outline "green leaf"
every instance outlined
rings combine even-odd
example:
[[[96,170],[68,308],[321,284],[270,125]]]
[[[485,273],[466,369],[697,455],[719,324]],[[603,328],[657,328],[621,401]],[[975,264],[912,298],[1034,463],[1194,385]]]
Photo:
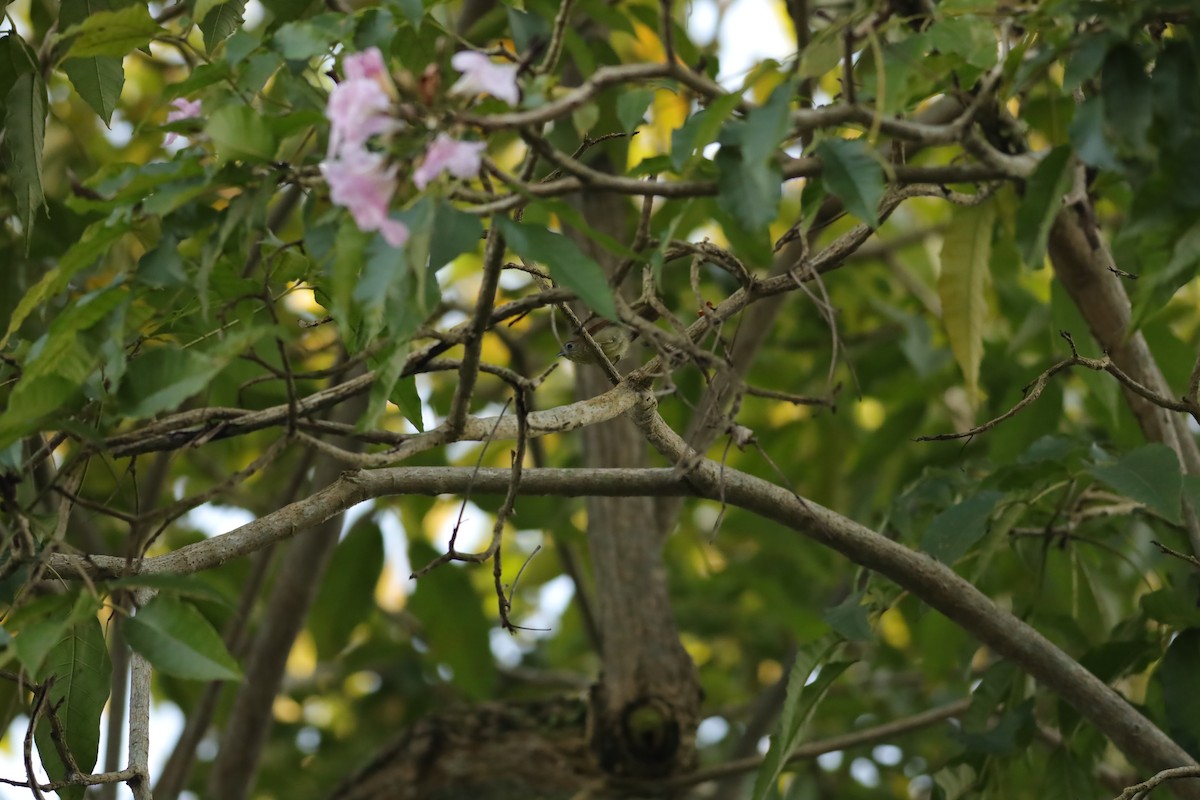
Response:
[[[847,596],[845,600],[836,606],[826,609],[822,616],[826,623],[838,634],[849,641],[870,641],[875,637],[869,621],[868,609],[862,602],[865,592],[857,591]]]
[[[1151,82],[1144,63],[1137,50],[1129,44],[1119,44],[1109,51],[1104,61],[1101,76],[1101,94],[1104,100],[1106,122],[1127,145],[1137,152],[1145,151],[1149,148],[1148,135],[1153,119]]]
[[[138,282],[157,289],[187,285],[188,280],[178,248],[178,240],[173,236],[167,233],[156,248],[147,252],[139,259],[135,275]]]
[[[220,161],[243,160],[269,161],[274,157],[278,146],[268,121],[258,112],[248,106],[237,104],[229,104],[221,107],[211,116],[204,129],[215,145]]]
[[[7,31],[0,35],[0,97],[6,97],[18,78],[22,75],[38,71],[38,61],[37,56],[21,36],[12,31]]]
[[[926,32],[930,45],[943,53],[959,56],[969,65],[982,69],[988,69],[995,65],[998,51],[996,33],[992,23],[978,16],[968,14],[960,16],[946,16],[936,21]]]
[[[1154,443],[1136,449],[1125,454],[1113,464],[1094,464],[1088,469],[1092,475],[1118,492],[1158,512],[1171,523],[1179,524],[1181,520],[1182,475],[1176,453],[1165,445]]]
[[[1072,92],[1099,73],[1103,62],[1112,39],[1110,33],[1105,32],[1098,35],[1092,35],[1081,42],[1077,47],[1067,63],[1064,71],[1063,84],[1063,92]]]
[[[219,635],[208,620],[192,606],[164,595],[158,595],[132,617],[125,621],[125,636],[131,647],[149,661],[154,668],[172,676],[197,680],[238,680],[241,676],[237,663],[227,650]]]
[[[1191,628],[1178,634],[1168,646],[1156,675],[1162,687],[1163,702],[1166,712],[1167,732],[1183,747],[1194,754],[1200,746],[1200,693],[1195,690],[1196,675],[1200,675],[1200,628]]]
[[[1077,798],[1103,796],[1105,793],[1094,776],[1096,771],[1087,759],[1081,759],[1067,747],[1054,749],[1050,756],[1044,774],[1045,782],[1041,789],[1041,797]]]
[[[776,218],[781,197],[781,170],[775,162],[762,160],[750,161],[739,147],[722,146],[715,159],[718,170],[718,206],[735,220],[747,235],[763,238],[767,236],[770,224]]]
[[[495,221],[512,249],[526,259],[544,264],[556,282],[576,293],[594,312],[609,320],[618,321],[614,300],[603,269],[596,262],[582,252],[576,244],[565,236],[535,225],[514,222],[499,216]]]
[[[329,278],[328,283],[329,299],[327,304],[333,317],[345,334],[347,345],[352,353],[361,350],[364,345],[364,338],[357,333],[360,327],[353,298],[360,270],[364,266],[366,249],[370,237],[359,230],[349,215],[344,215],[333,237],[334,246],[330,249],[328,265]],[[319,242],[311,242],[309,246],[316,246]],[[310,240],[316,229],[310,231]]]
[[[304,60],[327,53],[331,46],[331,39],[327,28],[319,27],[311,22],[288,22],[280,27],[275,34],[274,40],[276,47],[286,60]]]
[[[5,148],[8,164],[7,176],[9,185],[16,197],[18,213],[25,237],[27,253],[31,239],[36,210],[45,206],[42,167],[47,109],[47,96],[46,87],[39,73],[35,71],[19,75],[5,98]]]
[[[1200,119],[1200,99],[1195,91],[1195,78],[1200,65],[1191,43],[1178,40],[1164,42],[1164,48],[1156,54],[1151,81],[1153,88],[1153,103],[1156,119],[1164,121],[1154,132],[1160,158],[1172,163],[1170,152],[1193,152],[1194,148],[1188,140],[1195,136],[1195,128]]]
[[[837,26],[827,25],[814,32],[809,42],[800,55],[796,73],[798,78],[818,78],[836,67],[842,62],[844,49],[844,38]]]
[[[377,234],[372,236],[367,245],[357,284],[353,286],[352,296],[353,308],[361,317],[360,329],[355,338],[361,347],[375,340],[384,329],[385,323],[393,321],[385,319],[385,310],[392,287],[406,286],[409,273],[408,261],[403,249],[391,247]],[[390,392],[390,386],[383,396]]]
[[[71,26],[63,34],[63,38],[71,40],[65,58],[82,58],[104,56],[120,58],[148,44],[163,31],[151,17],[147,5],[142,3],[136,3],[117,10],[91,13],[79,23]]]
[[[1200,266],[1200,221],[1196,221],[1175,241],[1170,259],[1163,268],[1150,272],[1142,273],[1134,291],[1132,325],[1137,330],[1151,314],[1163,308],[1180,289],[1191,282]]]
[[[1103,96],[1090,96],[1076,110],[1068,131],[1070,140],[1077,157],[1084,163],[1102,170],[1120,170],[1121,166],[1104,132],[1104,121],[1106,105]]]
[[[885,190],[883,168],[865,141],[861,139],[847,140],[835,138],[822,141],[814,151],[822,163],[822,181],[829,192],[841,199],[847,210],[874,228],[879,226],[878,207]]]
[[[397,380],[388,399],[399,408],[401,412],[414,426],[420,432],[424,432],[423,409],[420,396],[417,390],[415,375]]]
[[[555,215],[563,226],[582,234],[609,253],[621,259],[629,259],[639,262],[645,258],[600,228],[591,225],[582,213],[572,205],[558,198],[538,199],[538,205],[548,214]]]
[[[448,667],[453,674],[453,682],[469,699],[480,700],[490,696],[498,676],[488,640],[490,627],[467,571],[452,565],[445,565],[421,577],[408,601],[407,608],[421,623],[421,637],[428,645],[431,659]],[[425,541],[410,539],[409,559],[415,569],[432,561],[438,555]]]
[[[373,428],[382,414],[405,365],[410,348],[410,343],[407,337],[393,339],[390,347],[369,362],[374,374],[367,410],[360,418],[356,426],[356,430],[363,431]]]
[[[227,608],[233,608],[232,601],[201,574],[143,573],[106,582],[108,589],[133,588],[149,588],[161,592],[167,592],[181,596],[211,602]]]
[[[1042,268],[1050,228],[1062,206],[1063,195],[1070,189],[1073,173],[1070,146],[1063,145],[1055,148],[1040,162],[1027,183],[1025,193],[1016,215],[1016,242],[1025,265],[1031,269]]]
[[[77,298],[54,319],[47,334],[39,339],[32,349],[25,363],[23,379],[56,374],[81,384],[89,374],[95,361],[95,355],[78,341],[76,334],[89,329],[106,319],[128,299],[127,287],[119,283]]]
[[[357,522],[334,550],[331,562],[319,589],[308,624],[321,659],[328,660],[337,656],[348,644],[356,626],[366,620],[375,607],[375,590],[382,572],[384,560],[383,536],[374,518],[368,515]]]
[[[958,730],[954,736],[968,752],[997,756],[1006,756],[1019,752],[1022,747],[1028,743],[1034,729],[1034,719],[1032,711],[1033,697],[1013,707],[1002,712],[998,721],[983,731]]]
[[[134,419],[148,417],[163,411],[173,410],[193,395],[207,387],[214,377],[234,358],[267,332],[267,328],[255,327],[230,335],[217,347],[206,353],[190,348],[181,348],[173,344],[146,349],[138,358],[132,360],[118,391],[119,407],[123,415]]]
[[[623,132],[630,133],[643,123],[647,109],[653,100],[655,93],[652,89],[635,89],[635,90],[619,92],[616,102],[616,115]]]
[[[0,418],[0,447],[5,447],[13,441],[33,431],[37,422],[77,397],[81,382],[73,381],[56,373],[21,380],[10,396],[8,404]]]
[[[1197,606],[1194,597],[1189,596],[1189,593],[1174,587],[1166,587],[1141,596],[1138,601],[1142,611],[1147,617],[1163,624],[1179,629],[1193,627],[1200,628],[1200,610]]]
[[[210,54],[226,39],[242,26],[246,0],[227,0],[214,8],[199,25],[202,32],[206,50]]]
[[[778,154],[780,144],[790,129],[790,104],[795,88],[791,81],[785,81],[774,89],[765,104],[748,112],[745,122],[741,127],[737,138],[748,162],[752,163],[765,161],[773,162]]]
[[[93,56],[95,57],[67,59],[62,66],[75,89],[108,126],[111,121],[111,115],[119,99],[124,82],[122,59],[117,56]],[[112,8],[108,0],[63,0],[60,6],[59,24],[62,29],[84,21],[90,16]]]
[[[432,230],[432,237],[429,247],[429,267],[435,270],[447,265],[463,253],[478,251],[483,228],[478,216],[462,212],[447,203],[439,201],[435,206]]]
[[[147,349],[131,362],[119,391],[120,408],[124,415],[131,418],[145,418],[163,411],[174,409],[190,397],[205,388],[220,369],[220,365],[204,354],[191,349],[184,349],[174,345],[167,345]]]
[[[719,133],[740,101],[742,96],[736,94],[726,94],[716,98],[704,109],[698,112],[672,133],[672,141],[670,158],[674,169],[682,175],[687,175],[701,158],[703,149],[716,140]]]
[[[439,266],[431,262],[431,256],[443,257],[449,250],[433,253],[433,241],[439,218],[443,212],[428,196],[422,196],[414,204],[393,215],[406,225],[411,235],[404,249],[407,267],[402,273],[402,281],[391,285],[388,300],[388,328],[391,333],[407,339],[428,316],[441,298],[435,272]],[[478,230],[465,223],[461,231],[469,231],[471,235],[478,236]],[[372,247],[389,247],[378,235]],[[449,224],[454,228],[464,224],[462,220],[449,220]],[[461,243],[467,247],[474,247],[478,239]]]
[[[107,125],[111,123],[111,116],[119,99],[124,82],[122,58],[109,56],[97,56],[86,58],[70,58],[63,64],[63,68],[75,89]]]
[[[549,40],[550,30],[550,24],[548,20],[537,14],[506,5],[506,9],[509,25],[518,53],[526,53],[536,44],[544,44]]]
[[[987,293],[990,282],[989,268],[995,211],[993,203],[986,202],[979,206],[954,209],[949,227],[944,236],[941,253],[941,269],[938,279],[938,290],[943,310],[943,320],[952,350],[963,374],[968,395],[973,404],[979,400],[979,370],[983,355],[983,336],[988,312]]]
[[[252,53],[258,50],[262,44],[261,38],[240,28],[232,34],[225,43],[225,47],[222,55],[223,63],[218,67],[219,71],[227,73],[228,67],[239,65]],[[203,65],[193,72],[184,82],[191,81],[195,76],[197,71],[204,66],[219,66],[215,65]],[[178,84],[173,84],[171,89],[178,92]],[[179,94],[190,94],[194,89],[187,91]]]
[[[47,271],[38,282],[25,293],[12,315],[5,333],[0,339],[0,348],[4,347],[11,337],[31,314],[64,289],[71,278],[81,269],[88,266],[111,247],[113,243],[128,231],[128,227],[121,225],[108,228],[102,220],[88,227],[79,241],[73,244],[59,260],[58,266]]]
[[[51,650],[63,637],[72,620],[73,598],[65,595],[38,598],[14,610],[5,620],[6,630],[13,635],[11,652],[30,675],[39,675],[42,666]]]
[[[389,4],[399,10],[402,16],[417,30],[419,30],[424,19],[425,12],[423,0],[390,0]]]
[[[229,1],[227,0],[196,0],[193,15],[193,21],[198,24],[203,23],[213,9]]]
[[[96,348],[83,341],[78,334],[107,319],[129,299],[125,286],[118,285],[90,293],[79,298],[55,319],[50,329],[31,349],[20,380],[10,396],[7,410],[0,419],[0,442],[6,444],[14,437],[27,433],[34,424],[74,400],[101,357]]]
[[[54,675],[55,679],[47,698],[50,705],[56,708],[56,713],[64,728],[67,748],[72,754],[78,767],[85,773],[90,773],[96,764],[98,751],[100,719],[109,694],[111,683],[111,669],[102,628],[93,608],[92,616],[73,625],[49,654],[42,676]],[[51,736],[51,727],[48,719],[42,719],[35,733],[39,754],[51,780],[66,778],[66,767],[60,760]],[[74,796],[83,797],[82,786],[78,790]]]
[[[829,644],[823,641],[802,649],[798,652],[788,680],[788,686],[778,728],[771,738],[769,750],[756,776],[752,797],[756,800],[767,798],[775,789],[777,779],[786,765],[788,758],[800,742],[803,728],[833,683],[853,662],[827,662],[840,643]]]
[[[952,564],[965,554],[987,531],[989,519],[998,502],[1004,497],[1003,493],[995,491],[983,491],[939,513],[931,522],[921,538],[920,548],[934,558],[946,564]]]

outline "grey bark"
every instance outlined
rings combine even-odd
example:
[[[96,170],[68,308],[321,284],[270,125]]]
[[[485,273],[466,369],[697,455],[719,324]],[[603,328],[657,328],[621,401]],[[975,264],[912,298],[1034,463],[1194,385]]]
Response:
[[[242,800],[250,795],[272,722],[272,705],[281,685],[286,662],[294,641],[303,625],[339,536],[343,519],[340,512],[296,536],[284,555],[245,669],[245,678],[239,686],[210,777],[209,795],[224,800]],[[340,404],[331,416],[335,421],[353,424],[366,409],[367,395],[359,394]],[[313,478],[314,486],[328,486],[336,482],[342,471],[341,465],[329,456],[317,460]],[[355,450],[359,445],[349,440],[342,445]]]

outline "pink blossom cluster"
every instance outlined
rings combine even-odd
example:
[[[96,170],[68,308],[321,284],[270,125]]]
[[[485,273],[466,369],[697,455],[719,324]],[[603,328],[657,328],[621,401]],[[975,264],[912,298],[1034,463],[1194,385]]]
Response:
[[[330,188],[332,201],[350,212],[361,231],[378,231],[393,248],[401,246],[408,240],[409,232],[405,223],[390,218],[388,212],[397,184],[397,166],[389,165],[385,154],[368,149],[367,142],[373,136],[397,131],[402,124],[390,114],[394,89],[387,74],[380,51],[374,47],[363,52],[347,56],[343,64],[345,79],[335,86],[329,97],[325,114],[331,123],[329,149],[320,169]]]
[[[374,48],[344,58],[345,79],[332,90],[325,113],[331,124],[329,152],[319,167],[330,188],[332,202],[348,209],[361,231],[378,231],[391,246],[400,247],[410,235],[404,223],[389,218],[388,209],[397,186],[397,165],[388,163],[387,156],[366,147],[370,137],[394,132],[403,125],[390,114],[394,92],[379,50]],[[490,94],[515,106],[519,99],[515,65],[494,64],[485,54],[466,51],[453,55],[452,65],[463,74],[451,88],[451,93],[465,95]],[[443,172],[462,179],[479,172],[485,142],[458,141],[441,131],[427,147],[421,163],[413,173],[413,183],[422,191]]]
[[[181,97],[172,101],[171,108],[166,121],[170,123],[199,117],[201,113],[201,100],[190,101]],[[164,140],[164,146],[172,144],[179,135],[174,132],[169,132]]]

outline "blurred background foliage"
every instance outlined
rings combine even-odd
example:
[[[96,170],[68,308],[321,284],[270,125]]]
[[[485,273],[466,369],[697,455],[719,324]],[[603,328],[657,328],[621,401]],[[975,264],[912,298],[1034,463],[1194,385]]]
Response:
[[[299,398],[322,388],[342,346],[375,354],[406,347],[394,301],[353,291],[367,238],[330,205],[313,166],[325,150],[324,105],[333,53],[378,45],[410,80],[449,71],[456,3],[388,1],[346,11],[287,1],[209,4],[206,29],[197,1],[119,61],[124,84],[86,90],[59,61],[47,75],[48,111],[38,177],[45,203],[22,204],[19,83],[25,58],[48,58],[73,6],[38,0],[9,4],[0,44],[9,165],[0,202],[0,320],[12,320],[0,365],[0,468],[16,475],[38,441],[68,431],[54,461],[69,465],[83,447],[174,408],[265,408],[290,402],[282,351]],[[1100,355],[1084,323],[1022,228],[1022,209],[1039,200],[1011,182],[996,191],[981,304],[960,323],[946,319],[946,238],[964,212],[938,199],[909,200],[815,293],[837,311],[833,327],[812,297],[796,292],[747,376],[751,386],[830,400],[822,406],[747,395],[736,419],[758,438],[745,452],[719,441],[709,455],[795,490],[910,547],[932,552],[1108,681],[1195,753],[1200,717],[1172,710],[1195,705],[1186,676],[1199,667],[1196,568],[1160,553],[1152,540],[1186,551],[1180,498],[1200,499],[1200,488],[1163,445],[1147,445],[1112,376],[1076,368],[1053,377],[1036,403],[1009,422],[966,441],[914,442],[915,437],[965,429],[1006,412],[1038,374],[1070,353],[1058,331],[1070,332],[1083,355]],[[1130,769],[1076,714],[908,594],[776,524],[710,501],[689,501],[667,548],[672,602],[706,697],[700,756],[705,765],[754,752],[798,649],[835,629],[857,662],[836,682],[806,735],[819,740],[973,695],[978,704],[957,729],[944,724],[800,765],[781,785],[789,798],[1101,796],[1104,777]],[[498,630],[490,569],[452,564],[413,582],[408,573],[440,554],[460,513],[469,550],[485,541],[499,497],[383,498],[355,511],[290,660],[256,796],[319,798],[394,733],[437,708],[581,689],[601,667],[556,550],[585,561],[583,501],[522,497],[503,541],[513,569],[530,558],[512,594],[516,637]],[[1135,320],[1173,388],[1186,388],[1198,340],[1196,146],[1200,108],[1193,10],[1113,2],[1012,4],[943,0],[920,25],[899,11],[874,31],[856,67],[858,101],[885,114],[911,115],[941,95],[969,89],[1004,57],[1000,95],[1029,151],[1066,146],[1088,166],[1097,218],[1131,292]],[[675,4],[679,57],[760,105],[787,79],[809,80],[817,106],[842,95],[842,33],[879,10],[862,3],[815,3],[810,46],[733,75],[721,68],[730,48],[715,36],[740,13],[761,13],[753,25],[791,29],[782,4],[696,2]],[[681,126],[699,110],[687,91],[663,81],[605,91],[555,128],[551,140],[569,153],[583,136],[637,130],[602,147],[630,172],[719,177],[711,148],[679,153]],[[282,435],[273,428],[132,458],[93,453],[75,493],[89,503],[132,515],[208,491],[249,465]],[[297,446],[159,531],[147,554],[167,553],[293,500],[312,455]],[[656,3],[579,0],[575,13],[611,28],[608,39],[567,28],[564,57],[584,76],[601,66],[662,59]],[[720,243],[762,271],[765,237],[747,233],[726,196],[672,199],[656,204],[651,236]],[[432,323],[443,328],[467,317],[479,285],[482,245],[451,240],[459,215],[434,231],[456,255],[437,269]],[[533,377],[550,364],[558,347],[541,310],[489,335],[482,358]],[[449,411],[456,372],[401,378],[395,392],[419,393],[419,410],[390,404],[374,426],[394,433],[432,425]],[[275,565],[240,558],[194,578],[217,597],[188,597],[217,631],[229,631],[250,572]],[[512,43],[550,28],[556,4],[497,5],[471,29],[470,41]],[[60,546],[74,552],[125,555],[131,529],[111,514],[75,514]],[[161,734],[197,704],[204,683],[157,673],[153,688]],[[655,264],[663,303],[688,323],[699,308],[686,260]],[[415,456],[408,464],[509,467],[508,446],[461,444]],[[832,188],[815,180],[786,182],[769,230],[773,241]],[[678,372],[660,410],[675,430],[685,429],[706,383],[690,366]],[[5,763],[14,765],[29,699],[0,680]],[[57,518],[33,481],[7,481],[11,497],[45,538]],[[341,292],[356,319],[384,315],[375,338],[320,324]],[[537,443],[541,466],[578,466],[580,437],[568,432]],[[575,366],[563,365],[535,393],[542,410],[571,402]],[[719,301],[736,287],[726,272],[700,264],[701,299]],[[447,184],[420,201],[411,186],[397,202],[415,216],[451,203]],[[474,411],[499,413],[508,387],[483,375]],[[511,169],[524,151],[513,133],[488,138],[494,161]],[[163,126],[169,100],[201,98],[203,117]],[[268,231],[284,183],[304,187],[295,209]],[[497,304],[529,294],[528,275],[506,271]],[[909,165],[956,163],[960,147],[926,147]],[[532,203],[524,222],[557,226],[562,203]],[[200,797],[216,742],[208,736],[189,786]],[[828,127],[812,143],[785,142],[792,156],[822,141],[872,134]],[[525,87],[528,106],[558,91],[552,78]],[[818,247],[860,221],[850,214],[828,225]],[[955,357],[954,339],[978,342],[978,361]],[[20,574],[8,575],[0,601],[20,600]],[[4,629],[22,636],[15,607]],[[246,268],[261,242],[261,266]],[[164,149],[165,130],[183,137]]]

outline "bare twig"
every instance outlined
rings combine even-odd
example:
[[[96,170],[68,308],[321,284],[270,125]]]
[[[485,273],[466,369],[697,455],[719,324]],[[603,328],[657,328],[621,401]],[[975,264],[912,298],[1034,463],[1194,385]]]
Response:
[[[24,741],[23,754],[27,779],[27,784],[36,800],[44,800],[35,775],[32,751],[35,730],[46,705],[49,693],[54,681],[53,675],[35,690],[29,721]]]
[[[1069,332],[1063,331],[1059,334],[1068,342],[1072,352],[1071,357],[1059,362],[1042,373],[1030,384],[1024,388],[1024,397],[1008,411],[989,421],[966,431],[917,437],[914,441],[940,441],[967,438],[986,432],[1019,413],[1038,399],[1044,390],[1049,379],[1060,372],[1075,366],[1082,366],[1090,370],[1107,372],[1112,375],[1124,386],[1135,394],[1164,409],[1188,413],[1200,421],[1200,408],[1186,398],[1177,400],[1157,394],[1127,375],[1106,356],[1097,360],[1079,355]]]
[[[1132,800],[1143,797],[1162,783],[1173,780],[1200,778],[1200,767],[1194,766],[1183,766],[1162,770],[1147,780],[1126,788],[1115,800]]]
[[[903,718],[854,732],[822,740],[807,742],[797,747],[788,758],[788,764],[809,760],[826,753],[870,745],[880,741],[887,741],[901,734],[923,729],[964,713],[971,705],[970,697]],[[662,789],[687,787],[753,771],[761,766],[765,757],[757,755],[731,761],[652,784]]]
[[[1182,560],[1196,568],[1200,569],[1200,559],[1196,556],[1175,550],[1157,541],[1152,541],[1151,544],[1155,546],[1163,553]]]

